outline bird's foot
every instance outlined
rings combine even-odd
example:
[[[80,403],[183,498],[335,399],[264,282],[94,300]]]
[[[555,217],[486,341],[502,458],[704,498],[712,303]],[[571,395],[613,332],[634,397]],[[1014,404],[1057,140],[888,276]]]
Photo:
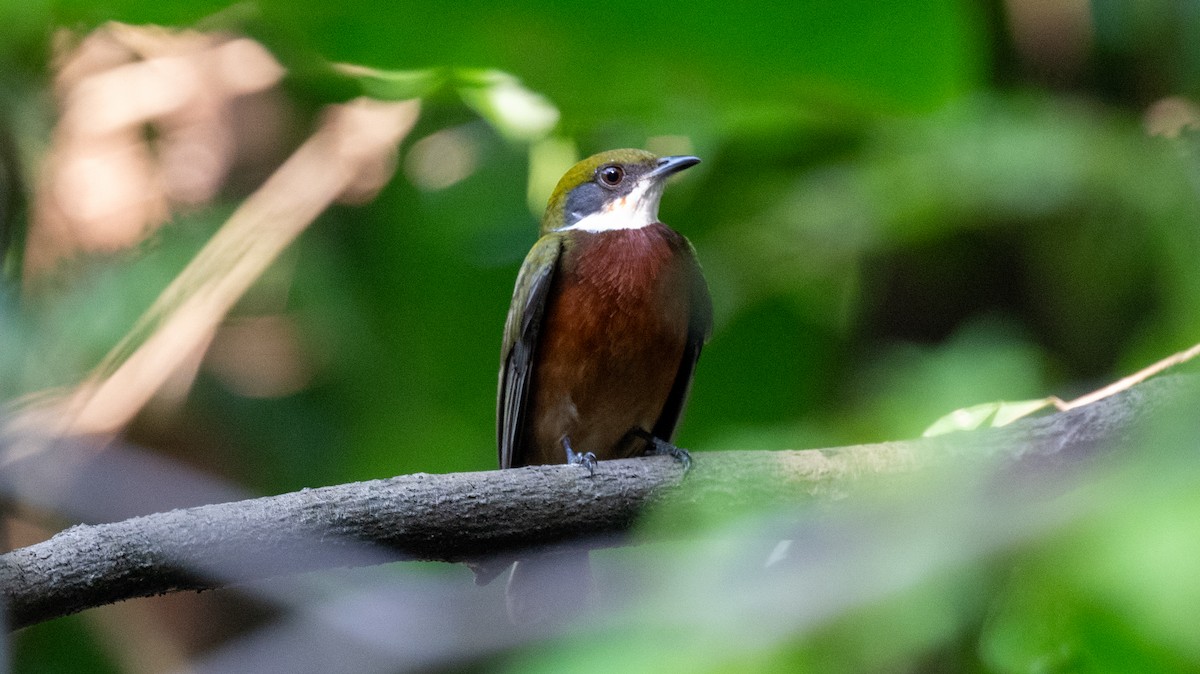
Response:
[[[567,463],[571,465],[578,465],[582,466],[588,470],[589,477],[594,476],[597,459],[594,453],[590,452],[577,453],[573,449],[568,438],[564,436],[562,443],[566,453]]]
[[[671,443],[643,431],[636,433],[647,441],[648,446],[645,452],[647,456],[665,455],[670,456],[682,465],[685,473],[691,470],[692,464],[691,454],[688,450],[676,446]]]

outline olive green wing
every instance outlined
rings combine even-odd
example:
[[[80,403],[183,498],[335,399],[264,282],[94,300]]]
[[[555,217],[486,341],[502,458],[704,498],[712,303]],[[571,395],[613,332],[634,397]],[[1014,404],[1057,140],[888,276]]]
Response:
[[[712,333],[712,309],[711,296],[692,248],[689,242],[685,253],[689,253],[689,286],[690,318],[687,340],[678,371],[664,407],[652,431],[653,436],[668,442],[672,441],[690,392],[695,368],[704,344]]]
[[[548,236],[540,238],[527,256],[520,270],[506,322],[501,357],[497,405],[497,433],[500,468],[518,467],[524,464],[521,444],[531,404],[530,395],[533,365],[540,330],[549,292],[560,257],[562,242],[560,236]]]

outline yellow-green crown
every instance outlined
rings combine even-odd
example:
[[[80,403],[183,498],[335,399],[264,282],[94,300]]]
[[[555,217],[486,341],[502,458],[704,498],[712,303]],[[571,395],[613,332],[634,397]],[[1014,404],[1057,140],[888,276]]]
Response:
[[[548,202],[541,224],[542,235],[559,228],[563,225],[566,205],[570,194],[574,189],[593,180],[598,169],[603,166],[612,165],[643,165],[650,168],[660,159],[655,155],[645,150],[633,149],[615,149],[593,155],[577,163],[562,176]]]

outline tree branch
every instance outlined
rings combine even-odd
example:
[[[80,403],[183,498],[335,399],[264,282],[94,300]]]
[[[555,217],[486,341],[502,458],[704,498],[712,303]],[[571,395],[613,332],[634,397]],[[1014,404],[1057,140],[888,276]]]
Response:
[[[693,503],[731,507],[777,502],[827,501],[842,497],[863,479],[907,472],[939,459],[998,459],[1008,464],[1037,467],[1074,466],[1125,439],[1147,416],[1197,388],[1193,378],[1168,376],[1085,407],[992,430],[915,440],[823,450],[698,453],[685,482],[679,465],[664,457],[601,462],[590,479],[578,467],[556,466],[442,475],[417,474],[164,512],[111,523],[74,526],[41,543],[0,555],[0,588],[13,629],[125,599],[187,589],[196,590],[303,571],[405,560],[467,561],[509,556],[531,547],[564,543],[582,536],[609,536],[598,544],[614,545],[649,503]],[[9,466],[6,471],[9,484],[34,479]]]

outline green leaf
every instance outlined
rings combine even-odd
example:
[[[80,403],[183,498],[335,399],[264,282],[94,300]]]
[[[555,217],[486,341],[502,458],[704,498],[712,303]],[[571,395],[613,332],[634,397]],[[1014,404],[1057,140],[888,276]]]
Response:
[[[984,403],[956,410],[942,417],[936,421],[923,432],[922,437],[931,437],[958,431],[975,430],[980,428],[1001,427],[1046,408],[1054,406],[1055,397],[1021,401],[1004,401]]]
[[[458,70],[455,77],[461,99],[509,140],[530,142],[546,137],[556,126],[560,118],[559,110],[545,97],[525,87],[517,77],[497,70]]]
[[[352,79],[364,95],[383,100],[404,100],[429,97],[439,91],[445,84],[448,78],[444,69],[438,68],[411,70],[382,70],[354,64],[339,63],[333,65],[333,70],[338,74]]]

